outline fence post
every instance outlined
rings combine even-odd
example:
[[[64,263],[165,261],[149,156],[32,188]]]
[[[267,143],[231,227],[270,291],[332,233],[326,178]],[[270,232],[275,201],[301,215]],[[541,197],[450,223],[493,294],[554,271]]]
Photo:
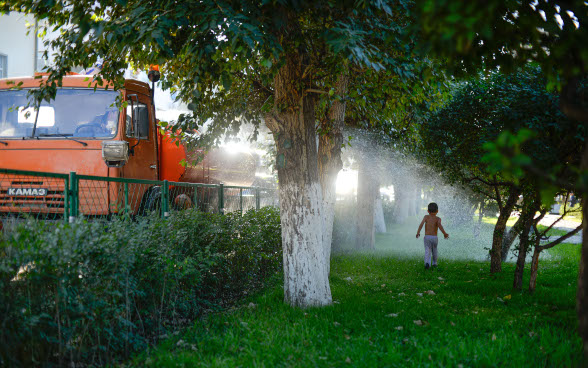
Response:
[[[79,205],[79,185],[77,177],[76,172],[70,172],[69,182],[70,190],[70,194],[69,199],[71,208],[70,211],[69,221],[71,224],[78,215]]]
[[[240,210],[242,214],[243,212],[243,188],[238,189],[240,190]]]
[[[220,182],[219,187],[218,200],[219,210],[219,214],[224,214],[224,184]]]
[[[194,191],[193,200],[193,207],[194,209],[198,209],[198,185],[194,185],[193,187]]]
[[[64,215],[63,215],[65,223],[69,222],[70,207],[69,190],[70,192],[69,182],[68,178],[64,178]]]
[[[166,180],[163,181],[162,206],[162,217],[165,218],[169,215],[169,206],[168,208],[169,202],[169,182]]]
[[[256,196],[255,194],[256,200],[256,210],[259,210],[260,208],[260,190],[257,186],[255,189]]]
[[[129,205],[128,201],[129,197],[129,191],[128,184],[126,181],[124,184],[124,214],[128,215],[129,213]]]

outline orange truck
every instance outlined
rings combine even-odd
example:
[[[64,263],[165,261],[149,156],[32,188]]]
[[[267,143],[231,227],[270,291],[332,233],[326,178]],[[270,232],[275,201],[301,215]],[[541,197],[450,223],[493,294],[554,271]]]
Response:
[[[146,83],[135,80],[126,80],[123,90],[99,88],[95,90],[86,75],[69,75],[64,78],[55,99],[34,108],[27,108],[27,90],[39,87],[39,77],[0,79],[0,169],[8,169],[68,174],[74,171],[77,175],[103,177],[104,181],[94,180],[79,186],[79,211],[85,215],[108,215],[119,211],[123,181],[116,178],[143,179],[143,184],[134,184],[131,202],[126,208],[136,214],[142,209],[149,206],[149,200],[162,190],[156,181],[218,184],[248,186],[253,183],[257,160],[250,152],[233,154],[220,149],[211,150],[197,163],[191,164],[196,153],[188,151],[184,145],[173,142],[158,128],[153,101],[153,89]],[[19,212],[63,213],[65,190],[64,181],[5,174],[0,176],[0,214]],[[179,190],[170,194],[170,202],[177,203],[181,195]],[[125,108],[119,109],[115,104],[118,96],[127,103]],[[194,193],[187,193],[184,186],[183,195],[192,198]],[[189,165],[182,165],[181,161],[187,161]]]

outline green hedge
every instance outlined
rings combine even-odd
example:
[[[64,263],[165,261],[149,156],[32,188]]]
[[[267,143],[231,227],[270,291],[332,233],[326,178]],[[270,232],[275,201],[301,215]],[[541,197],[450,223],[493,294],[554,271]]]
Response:
[[[164,220],[153,217],[135,222],[119,219],[104,223],[47,224],[31,222],[4,236],[0,248],[0,366],[44,366],[77,364],[99,366],[117,362],[142,349],[191,322],[204,311],[216,308],[262,285],[265,280],[281,271],[282,263],[280,224],[278,211],[270,207],[244,214],[215,215],[192,211],[181,211]]]

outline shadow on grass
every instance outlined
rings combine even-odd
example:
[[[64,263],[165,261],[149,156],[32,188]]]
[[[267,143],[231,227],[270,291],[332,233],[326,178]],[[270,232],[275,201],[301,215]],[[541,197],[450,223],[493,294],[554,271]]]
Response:
[[[407,251],[398,256],[384,249],[376,253],[333,256],[332,262],[331,283],[334,304],[328,307],[301,309],[284,305],[280,279],[273,286],[248,299],[240,306],[225,312],[211,315],[190,329],[167,341],[151,353],[137,357],[132,364],[136,366],[165,367],[192,366],[237,366],[332,367],[343,366],[366,367],[382,366],[401,367],[444,366],[504,366],[525,367],[548,366],[577,366],[581,364],[581,343],[576,333],[575,296],[576,291],[577,263],[569,259],[542,262],[536,293],[513,292],[511,287],[514,265],[506,264],[501,274],[490,276],[486,262],[444,259],[436,271],[424,271],[421,257],[414,257]]]

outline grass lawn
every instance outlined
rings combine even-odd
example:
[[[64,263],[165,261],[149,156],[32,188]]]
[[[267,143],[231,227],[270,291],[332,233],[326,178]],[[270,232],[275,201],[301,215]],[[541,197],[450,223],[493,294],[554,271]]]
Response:
[[[489,366],[537,367],[542,366],[566,367],[581,365],[581,342],[576,333],[575,299],[579,245],[564,245],[553,248],[550,259],[541,262],[536,294],[511,291],[514,264],[508,262],[499,276],[489,275],[487,262],[444,259],[440,252],[440,268],[434,271],[424,271],[421,257],[402,251],[396,256],[384,237],[378,237],[378,247],[382,250],[374,254],[339,255],[332,258],[331,285],[334,303],[330,307],[302,309],[288,307],[283,302],[281,281],[244,301],[242,305],[227,311],[209,315],[190,328],[165,341],[154,350],[136,357],[126,365],[157,367],[225,366],[264,367],[283,366],[310,367],[352,366],[356,367]]]

